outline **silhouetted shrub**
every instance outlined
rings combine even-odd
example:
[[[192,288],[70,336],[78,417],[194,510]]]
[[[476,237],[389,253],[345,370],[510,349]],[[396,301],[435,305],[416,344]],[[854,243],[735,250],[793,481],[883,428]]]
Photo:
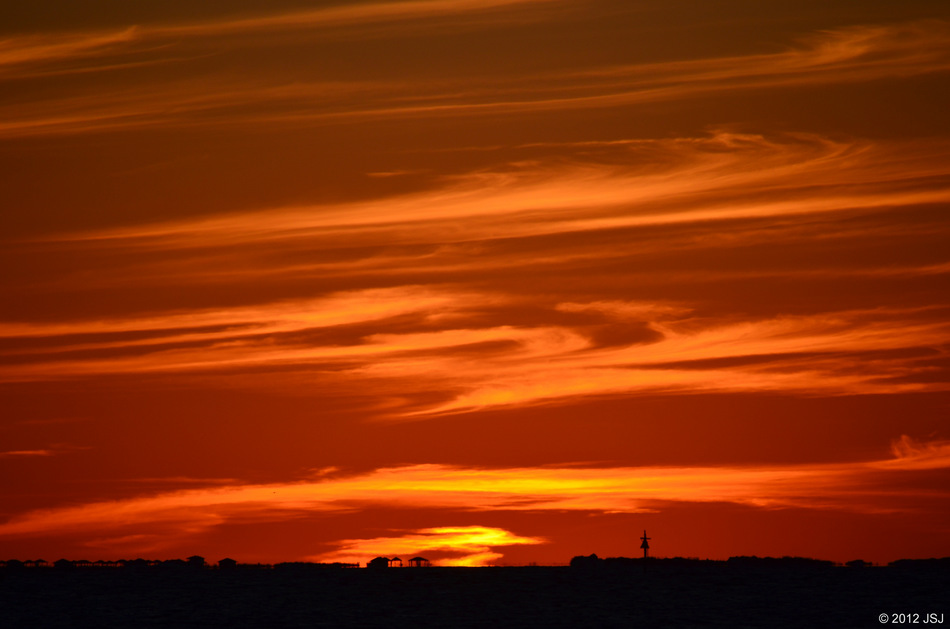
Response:
[[[595,553],[588,556],[576,556],[571,559],[570,564],[571,568],[594,568],[601,564],[602,561]]]

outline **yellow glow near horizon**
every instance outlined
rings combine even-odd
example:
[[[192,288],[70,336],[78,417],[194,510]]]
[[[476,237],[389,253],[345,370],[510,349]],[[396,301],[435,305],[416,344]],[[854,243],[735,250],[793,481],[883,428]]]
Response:
[[[399,556],[404,566],[412,556],[435,552],[446,556],[430,560],[433,565],[452,566],[486,566],[504,555],[491,549],[505,546],[544,543],[543,539],[518,536],[499,528],[479,526],[463,526],[459,527],[436,527],[405,532],[404,534],[368,539],[347,539],[336,542],[338,549],[330,553],[309,557],[312,561],[329,562],[365,563],[375,556]]]

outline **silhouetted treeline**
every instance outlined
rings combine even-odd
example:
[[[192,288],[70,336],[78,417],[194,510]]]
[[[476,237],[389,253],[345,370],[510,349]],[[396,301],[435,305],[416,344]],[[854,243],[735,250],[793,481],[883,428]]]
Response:
[[[642,558],[615,557],[601,558],[594,554],[586,556],[575,556],[570,562],[570,566],[576,568],[617,568],[653,565],[673,566],[686,565],[697,566],[718,563],[711,560],[702,560],[694,558],[684,558],[680,557],[668,558],[656,558],[652,557]]]
[[[677,567],[728,566],[739,568],[796,570],[794,569],[827,569],[841,565],[831,561],[801,557],[780,557],[734,556],[725,561],[717,560],[675,557],[671,558],[639,558],[617,557],[601,558],[594,554],[586,556],[576,556],[571,559],[570,567],[581,569],[616,568],[640,566]],[[950,557],[929,559],[902,559],[889,563],[887,567],[915,569],[950,570]],[[849,568],[858,568],[873,567],[871,563],[859,559],[848,562],[842,565]]]
[[[902,559],[889,563],[890,567],[919,570],[937,570],[950,571],[950,557],[944,557],[942,558],[914,559]]]
[[[90,570],[113,569],[140,570],[249,570],[260,569],[273,570],[285,573],[299,573],[361,567],[359,563],[347,563],[285,562],[274,564],[252,564],[240,563],[230,558],[221,559],[215,564],[209,564],[201,556],[193,556],[186,559],[152,560],[142,558],[113,560],[73,560],[61,559],[51,563],[43,559],[27,560],[0,560],[0,570],[44,569],[67,570]],[[824,569],[841,566],[853,569],[874,567],[872,563],[858,559],[840,565],[831,561],[800,557],[778,557],[736,556],[724,561],[681,557],[667,558],[641,558],[615,557],[601,558],[594,554],[586,556],[576,556],[571,559],[570,566],[579,569],[616,568],[656,566],[661,567],[690,567],[695,568],[721,566],[770,569]],[[888,563],[888,567],[918,571],[923,570],[950,571],[950,557],[922,559],[901,559]],[[379,567],[391,565],[392,560],[377,557],[366,567]]]
[[[12,560],[0,561],[0,569],[10,570],[29,569],[84,570],[118,569],[135,570],[203,570],[208,569],[225,570],[248,569],[272,569],[284,571],[300,571],[360,567],[359,564],[333,563],[290,562],[274,564],[242,564],[230,558],[220,559],[216,565],[208,564],[204,558],[199,556],[193,556],[186,559],[154,560],[139,558],[135,559],[105,560],[90,561],[85,559],[75,560],[61,559],[51,563],[43,559],[33,560]]]
[[[785,556],[780,558],[770,557],[744,556],[735,556],[728,559],[726,564],[745,567],[782,568],[798,569],[827,568],[834,567],[835,563],[831,561],[800,557],[795,557]]]
[[[327,563],[301,562],[284,562],[273,565],[275,570],[287,572],[308,572],[320,570],[350,568],[360,567],[358,563],[345,563],[341,562]]]

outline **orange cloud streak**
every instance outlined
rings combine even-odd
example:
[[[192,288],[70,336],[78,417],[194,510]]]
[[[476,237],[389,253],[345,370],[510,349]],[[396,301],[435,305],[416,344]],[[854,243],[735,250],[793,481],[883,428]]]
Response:
[[[469,391],[440,406],[418,414],[454,412],[594,395],[670,390],[683,392],[734,391],[780,391],[831,395],[840,394],[931,390],[948,390],[946,382],[891,382],[887,378],[915,373],[914,360],[893,359],[874,363],[848,353],[940,345],[950,338],[950,327],[943,321],[923,323],[889,317],[881,310],[793,317],[701,327],[688,318],[678,322],[653,322],[650,327],[663,334],[660,341],[579,352],[549,344],[538,360],[529,360],[512,353],[493,358],[490,363],[473,366],[447,357],[434,371],[456,373],[461,387]],[[704,367],[700,361],[740,357],[763,357],[763,362],[744,366]],[[421,363],[400,362],[393,365],[379,364],[368,367],[371,371],[425,369]],[[809,353],[807,360],[782,356]]]
[[[283,208],[61,236],[50,240],[134,244],[143,249],[212,248],[251,242],[258,244],[341,238],[396,243],[433,243],[470,242],[494,237],[500,229],[510,238],[612,229],[826,213],[847,213],[950,201],[950,148],[939,142],[900,143],[836,142],[815,136],[801,135],[776,138],[719,131],[709,137],[639,141],[610,155],[610,163],[535,163],[453,177],[442,187],[415,194],[354,203]],[[464,235],[455,228],[462,219],[467,220]]]
[[[434,464],[380,469],[355,476],[337,476],[331,471],[305,482],[211,487],[35,511],[17,516],[0,525],[0,536],[53,536],[94,531],[106,532],[158,525],[169,528],[176,535],[203,531],[228,521],[282,519],[294,513],[349,510],[372,506],[445,509],[457,511],[507,510],[522,511],[561,510],[628,513],[657,510],[666,502],[729,502],[766,508],[794,507],[884,513],[898,509],[895,501],[917,496],[903,474],[923,470],[950,469],[950,440],[922,443],[903,437],[894,444],[894,458],[868,462],[730,467],[627,467],[609,468],[559,467],[491,469],[472,469]],[[946,490],[920,489],[918,497],[944,502],[950,495]],[[359,541],[346,540],[338,553],[348,554]],[[483,537],[477,542],[485,546],[500,545]],[[477,543],[470,537],[457,539],[461,545]],[[533,543],[501,537],[511,543]],[[417,549],[423,540],[413,539]],[[360,552],[370,552],[365,544]]]
[[[49,449],[42,449],[40,450],[21,450],[0,452],[0,458],[17,457],[29,457],[38,456],[45,457],[54,455],[54,451]]]
[[[424,18],[444,16],[466,16],[474,13],[527,4],[535,6],[556,1],[551,0],[402,0],[393,2],[378,2],[360,3],[293,12],[264,15],[248,18],[225,18],[215,21],[158,25],[131,26],[119,31],[71,32],[57,34],[14,36],[0,41],[0,68],[14,65],[119,54],[132,43],[154,43],[190,37],[215,37],[225,35],[245,35],[264,32],[319,28],[330,28],[380,22],[402,22]]]
[[[896,381],[892,378],[925,373],[913,357],[892,357],[869,361],[861,357],[861,352],[936,347],[950,340],[950,323],[925,317],[920,310],[867,310],[737,321],[696,320],[685,306],[620,302],[564,303],[556,308],[569,312],[599,312],[622,323],[648,326],[655,338],[618,346],[599,347],[582,330],[561,326],[493,326],[477,328],[452,327],[453,319],[465,320],[467,310],[502,297],[437,293],[431,289],[406,289],[345,293],[306,304],[272,304],[268,306],[117,322],[114,328],[104,322],[0,327],[8,337],[146,330],[157,335],[140,341],[113,340],[59,344],[55,351],[125,348],[128,354],[109,358],[43,359],[44,350],[21,350],[7,354],[32,357],[33,362],[0,366],[0,379],[8,381],[35,380],[117,373],[224,371],[240,368],[293,366],[305,373],[309,366],[335,364],[337,373],[353,380],[389,381],[407,390],[451,392],[453,399],[438,406],[407,412],[410,418],[504,406],[533,404],[593,395],[664,391],[779,391],[830,395],[879,392],[947,390],[946,383],[915,379]],[[368,334],[349,344],[307,344],[295,339],[282,341],[281,332],[302,332],[328,326],[377,320],[400,314],[411,314],[441,325],[438,331]],[[701,361],[757,357],[752,363],[710,367]],[[194,332],[187,327],[202,325],[221,325],[221,330]],[[181,348],[175,343],[201,340],[206,344]],[[475,348],[480,358],[474,361],[462,348]]]
[[[177,82],[161,88],[139,89],[65,98],[6,109],[0,135],[13,136],[95,132],[119,128],[156,126],[314,123],[327,121],[389,119],[398,116],[418,117],[524,113],[613,107],[681,100],[718,92],[868,81],[950,71],[949,25],[941,20],[929,20],[895,25],[850,27],[823,32],[806,39],[804,45],[778,53],[617,66],[575,72],[483,79],[445,77],[433,83],[299,81],[276,87],[271,78],[243,77],[240,83],[220,82],[210,94],[206,81]],[[0,66],[63,60],[73,55],[81,57],[122,53],[125,46],[141,56],[143,46],[186,38],[214,38],[205,45],[213,47],[220,36],[240,36],[247,32],[340,26],[446,15],[470,16],[476,12],[553,2],[549,0],[464,0],[456,2],[400,2],[342,7],[285,15],[193,25],[136,27],[119,32],[26,37],[7,40],[0,50]]]

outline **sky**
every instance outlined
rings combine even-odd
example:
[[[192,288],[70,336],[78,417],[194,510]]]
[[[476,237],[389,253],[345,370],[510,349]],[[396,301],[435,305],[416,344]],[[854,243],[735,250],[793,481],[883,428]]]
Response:
[[[240,562],[352,561],[421,555],[440,565],[565,564],[575,555],[638,556],[644,529],[656,557],[794,556],[879,562],[950,555],[950,115],[950,5],[942,0],[753,0],[448,0],[43,2],[6,5],[0,21],[0,559],[234,558]]]

